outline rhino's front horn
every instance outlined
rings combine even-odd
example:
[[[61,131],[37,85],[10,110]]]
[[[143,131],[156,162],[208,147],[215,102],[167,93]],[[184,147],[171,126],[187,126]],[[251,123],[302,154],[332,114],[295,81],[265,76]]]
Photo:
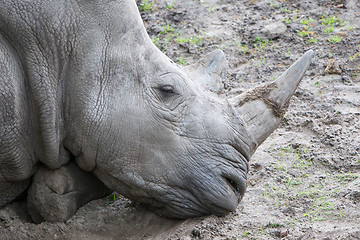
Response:
[[[310,63],[313,56],[313,51],[309,50],[277,79],[273,82],[257,87],[229,100],[229,101],[236,109],[238,113],[244,121],[248,132],[253,135],[258,145],[259,145],[275,130],[283,117],[289,103],[289,100],[294,93],[297,87],[305,73]]]

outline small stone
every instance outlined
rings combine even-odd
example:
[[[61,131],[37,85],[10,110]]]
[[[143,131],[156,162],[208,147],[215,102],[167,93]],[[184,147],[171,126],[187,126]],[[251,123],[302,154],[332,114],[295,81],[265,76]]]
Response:
[[[284,215],[289,216],[295,216],[296,212],[294,208],[292,207],[287,207],[283,209],[282,212]]]
[[[345,84],[352,84],[352,80],[351,77],[350,77],[346,75],[342,75],[342,79]]]
[[[265,36],[271,39],[277,38],[278,37],[282,34],[286,32],[287,28],[285,24],[280,21],[276,22],[275,22],[264,27],[261,31]]]
[[[196,237],[200,238],[201,237],[201,233],[198,229],[194,229],[192,230],[192,234],[195,238]]]
[[[324,74],[335,74],[339,75],[343,72],[342,71],[339,66],[339,63],[336,62],[335,59],[329,59],[329,62],[327,66],[324,71]]]
[[[345,38],[347,37],[347,33],[342,31],[340,32],[339,32],[336,34],[342,37]]]
[[[288,229],[281,229],[280,234],[280,238],[284,238],[284,237],[288,236],[289,232]]]

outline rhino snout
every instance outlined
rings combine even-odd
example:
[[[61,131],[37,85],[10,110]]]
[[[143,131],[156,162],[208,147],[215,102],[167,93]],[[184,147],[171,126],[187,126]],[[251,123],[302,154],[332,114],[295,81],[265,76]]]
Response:
[[[196,217],[213,214],[219,216],[223,216],[231,212],[235,211],[238,205],[242,199],[245,193],[247,185],[246,173],[240,173],[236,171],[229,173],[233,169],[230,170],[215,177],[199,179],[191,185],[189,184],[188,189],[178,192],[177,196],[181,196],[185,198],[179,201],[179,198],[175,199],[172,201],[167,201],[161,209],[154,209],[154,206],[149,207],[160,215],[166,217],[182,219],[192,217]]]

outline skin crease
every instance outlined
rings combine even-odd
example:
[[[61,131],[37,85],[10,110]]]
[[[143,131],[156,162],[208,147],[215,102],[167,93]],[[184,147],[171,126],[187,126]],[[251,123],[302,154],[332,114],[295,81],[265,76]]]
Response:
[[[208,91],[191,77],[191,73],[170,60],[153,45],[146,32],[134,1],[64,1],[49,1],[45,3],[35,0],[30,3],[15,1],[0,1],[0,32],[11,44],[19,58],[26,80],[26,89],[30,92],[29,103],[31,118],[28,123],[32,128],[35,144],[33,155],[48,168],[56,169],[66,164],[74,155],[79,168],[93,173],[110,188],[132,199],[143,203],[161,215],[179,218],[184,218],[212,214],[222,215],[235,210],[246,189],[248,167],[247,162],[257,145],[253,138],[245,129],[241,120],[227,101]],[[31,173],[35,171],[35,167],[31,170],[22,170]]]

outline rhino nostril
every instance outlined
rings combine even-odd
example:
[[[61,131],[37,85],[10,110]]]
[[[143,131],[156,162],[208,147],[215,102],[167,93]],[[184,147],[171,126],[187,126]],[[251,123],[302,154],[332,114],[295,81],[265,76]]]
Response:
[[[238,195],[239,199],[241,197],[243,193],[242,192],[241,186],[238,184],[232,179],[228,177],[224,177],[224,178],[226,182],[233,191],[237,197]]]

